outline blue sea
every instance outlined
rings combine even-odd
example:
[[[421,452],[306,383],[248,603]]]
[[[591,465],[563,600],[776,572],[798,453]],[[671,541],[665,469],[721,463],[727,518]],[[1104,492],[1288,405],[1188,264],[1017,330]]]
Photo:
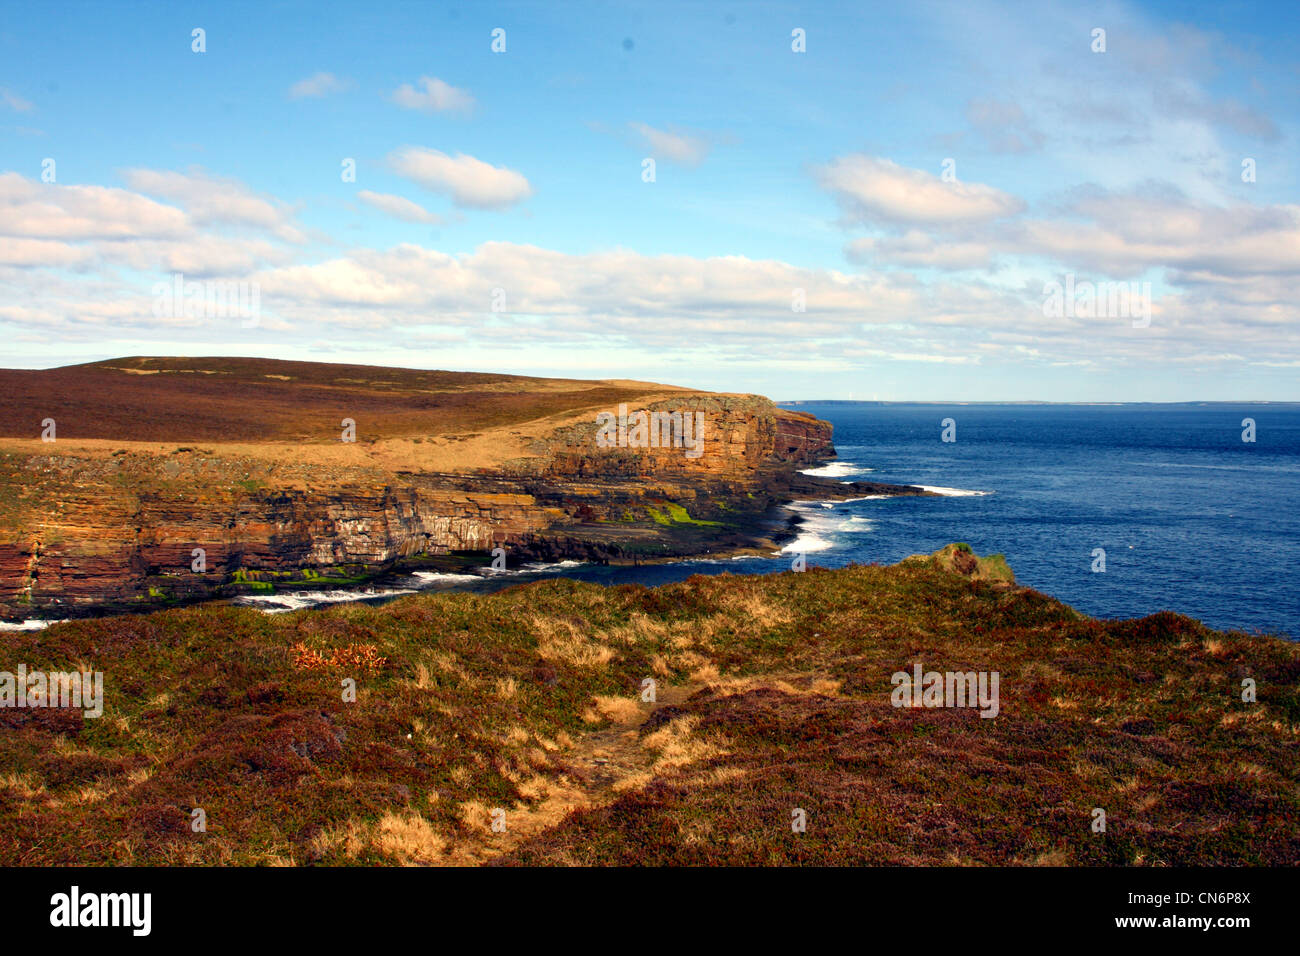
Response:
[[[1191,615],[1214,627],[1300,636],[1300,592],[1291,563],[1300,545],[1300,404],[967,405],[810,403],[791,406],[833,422],[840,467],[829,469],[839,476],[945,488],[960,493],[938,499],[900,498],[864,501],[822,510],[805,527],[826,546],[808,559],[829,566],[868,561],[892,563],[911,553],[932,551],[951,541],[967,541],[978,553],[1003,552],[1019,580],[1096,617],[1130,618],[1168,609]],[[941,442],[941,421],[949,417],[956,423],[956,442]],[[1243,419],[1255,421],[1255,442],[1243,442]],[[1094,572],[1094,549],[1105,551],[1105,572]]]
[[[793,551],[803,551],[810,566],[840,567],[850,563],[889,563],[957,541],[967,542],[980,554],[1003,553],[1021,583],[1039,589],[1093,616],[1129,619],[1167,608],[1200,619],[1211,627],[1300,636],[1300,592],[1292,562],[1300,545],[1300,404],[954,405],[827,402],[787,405],[832,422],[839,460],[813,472],[846,481],[857,479],[926,486],[944,493],[936,498],[892,498],[797,504],[805,523],[786,553],[768,557],[689,561],[641,567],[566,565],[526,572],[515,580],[561,575],[603,583],[661,584],[699,573],[768,573],[790,569]],[[427,575],[411,583],[416,588],[481,588],[482,580],[458,575]],[[955,442],[941,441],[943,419],[955,422]],[[1242,421],[1255,420],[1255,442],[1244,442]]]

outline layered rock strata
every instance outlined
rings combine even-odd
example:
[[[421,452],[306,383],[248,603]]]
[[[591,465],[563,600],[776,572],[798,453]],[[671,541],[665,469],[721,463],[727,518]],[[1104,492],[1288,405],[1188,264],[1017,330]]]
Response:
[[[399,566],[417,567],[456,554],[506,548],[511,560],[639,561],[770,544],[772,506],[795,497],[841,497],[869,493],[923,494],[916,488],[831,482],[798,474],[799,469],[834,457],[830,424],[756,397],[688,393],[632,409],[688,413],[704,424],[697,455],[670,441],[655,447],[602,447],[595,413],[556,428],[532,441],[527,454],[467,473],[406,470],[395,472],[365,464],[326,465],[184,446],[164,454],[156,449],[9,451],[0,456],[0,490],[6,527],[0,531],[0,612],[7,618],[77,614],[208,598],[245,590],[352,584]]]

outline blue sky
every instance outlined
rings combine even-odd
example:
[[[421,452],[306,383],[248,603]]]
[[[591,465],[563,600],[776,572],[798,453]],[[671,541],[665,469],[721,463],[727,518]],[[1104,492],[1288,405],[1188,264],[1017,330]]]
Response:
[[[11,367],[41,367],[129,354],[244,355],[584,377],[639,378],[791,398],[1095,401],[1300,398],[1297,275],[1300,271],[1300,204],[1295,156],[1300,68],[1296,4],[588,4],[502,4],[58,4],[12,7],[0,27],[0,326]],[[158,314],[156,285],[180,273],[189,281],[257,285],[259,316]],[[1048,283],[1150,285],[1149,324],[1118,314],[1047,314]],[[192,29],[204,29],[206,52],[192,51]],[[792,51],[793,29],[805,31],[807,52]],[[1093,28],[1106,29],[1106,51],[1094,51]],[[339,175],[344,159],[356,160],[355,182]],[[505,30],[505,53],[491,50],[495,28]]]

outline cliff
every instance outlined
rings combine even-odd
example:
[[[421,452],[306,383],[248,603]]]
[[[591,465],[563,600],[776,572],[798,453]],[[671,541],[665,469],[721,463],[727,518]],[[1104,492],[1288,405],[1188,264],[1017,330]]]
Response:
[[[648,383],[586,382],[249,360],[124,359],[48,372],[0,372],[7,398],[0,412],[0,613],[8,617],[152,606],[249,590],[356,583],[396,567],[445,566],[452,557],[481,563],[492,548],[505,547],[511,565],[535,558],[636,561],[771,544],[773,506],[796,496],[843,496],[873,492],[918,494],[920,489],[827,482],[798,474],[799,468],[834,457],[830,424],[755,396],[703,393]],[[604,440],[599,415],[634,417],[640,412],[693,423],[684,443],[678,431],[665,440]],[[55,421],[53,441],[38,441],[42,421]]]

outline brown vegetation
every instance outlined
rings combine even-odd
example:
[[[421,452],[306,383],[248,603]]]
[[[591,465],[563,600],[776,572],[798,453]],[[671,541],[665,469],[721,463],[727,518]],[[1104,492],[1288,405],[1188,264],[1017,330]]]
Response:
[[[62,670],[81,665],[105,671],[106,711],[99,719],[7,721],[0,729],[0,863],[657,864],[1295,864],[1300,856],[1300,648],[1280,639],[1216,632],[1170,612],[1132,621],[1097,621],[1007,579],[993,562],[950,547],[929,560],[757,577],[698,577],[662,588],[602,587],[561,580],[491,594],[412,595],[377,609],[356,604],[278,616],[212,606],[58,625],[40,633],[0,633],[2,666]],[[924,668],[1001,673],[1000,713],[984,720],[975,709],[893,707],[891,673]],[[656,702],[639,699],[645,678],[659,682]],[[344,676],[358,682],[355,704],[339,693]],[[207,832],[190,829],[193,808],[207,812]],[[300,667],[305,652],[340,665]],[[1091,829],[1096,807],[1108,814],[1105,833]],[[790,827],[794,809],[807,813],[806,833]],[[1257,702],[1241,699],[1246,678],[1257,684]]]

